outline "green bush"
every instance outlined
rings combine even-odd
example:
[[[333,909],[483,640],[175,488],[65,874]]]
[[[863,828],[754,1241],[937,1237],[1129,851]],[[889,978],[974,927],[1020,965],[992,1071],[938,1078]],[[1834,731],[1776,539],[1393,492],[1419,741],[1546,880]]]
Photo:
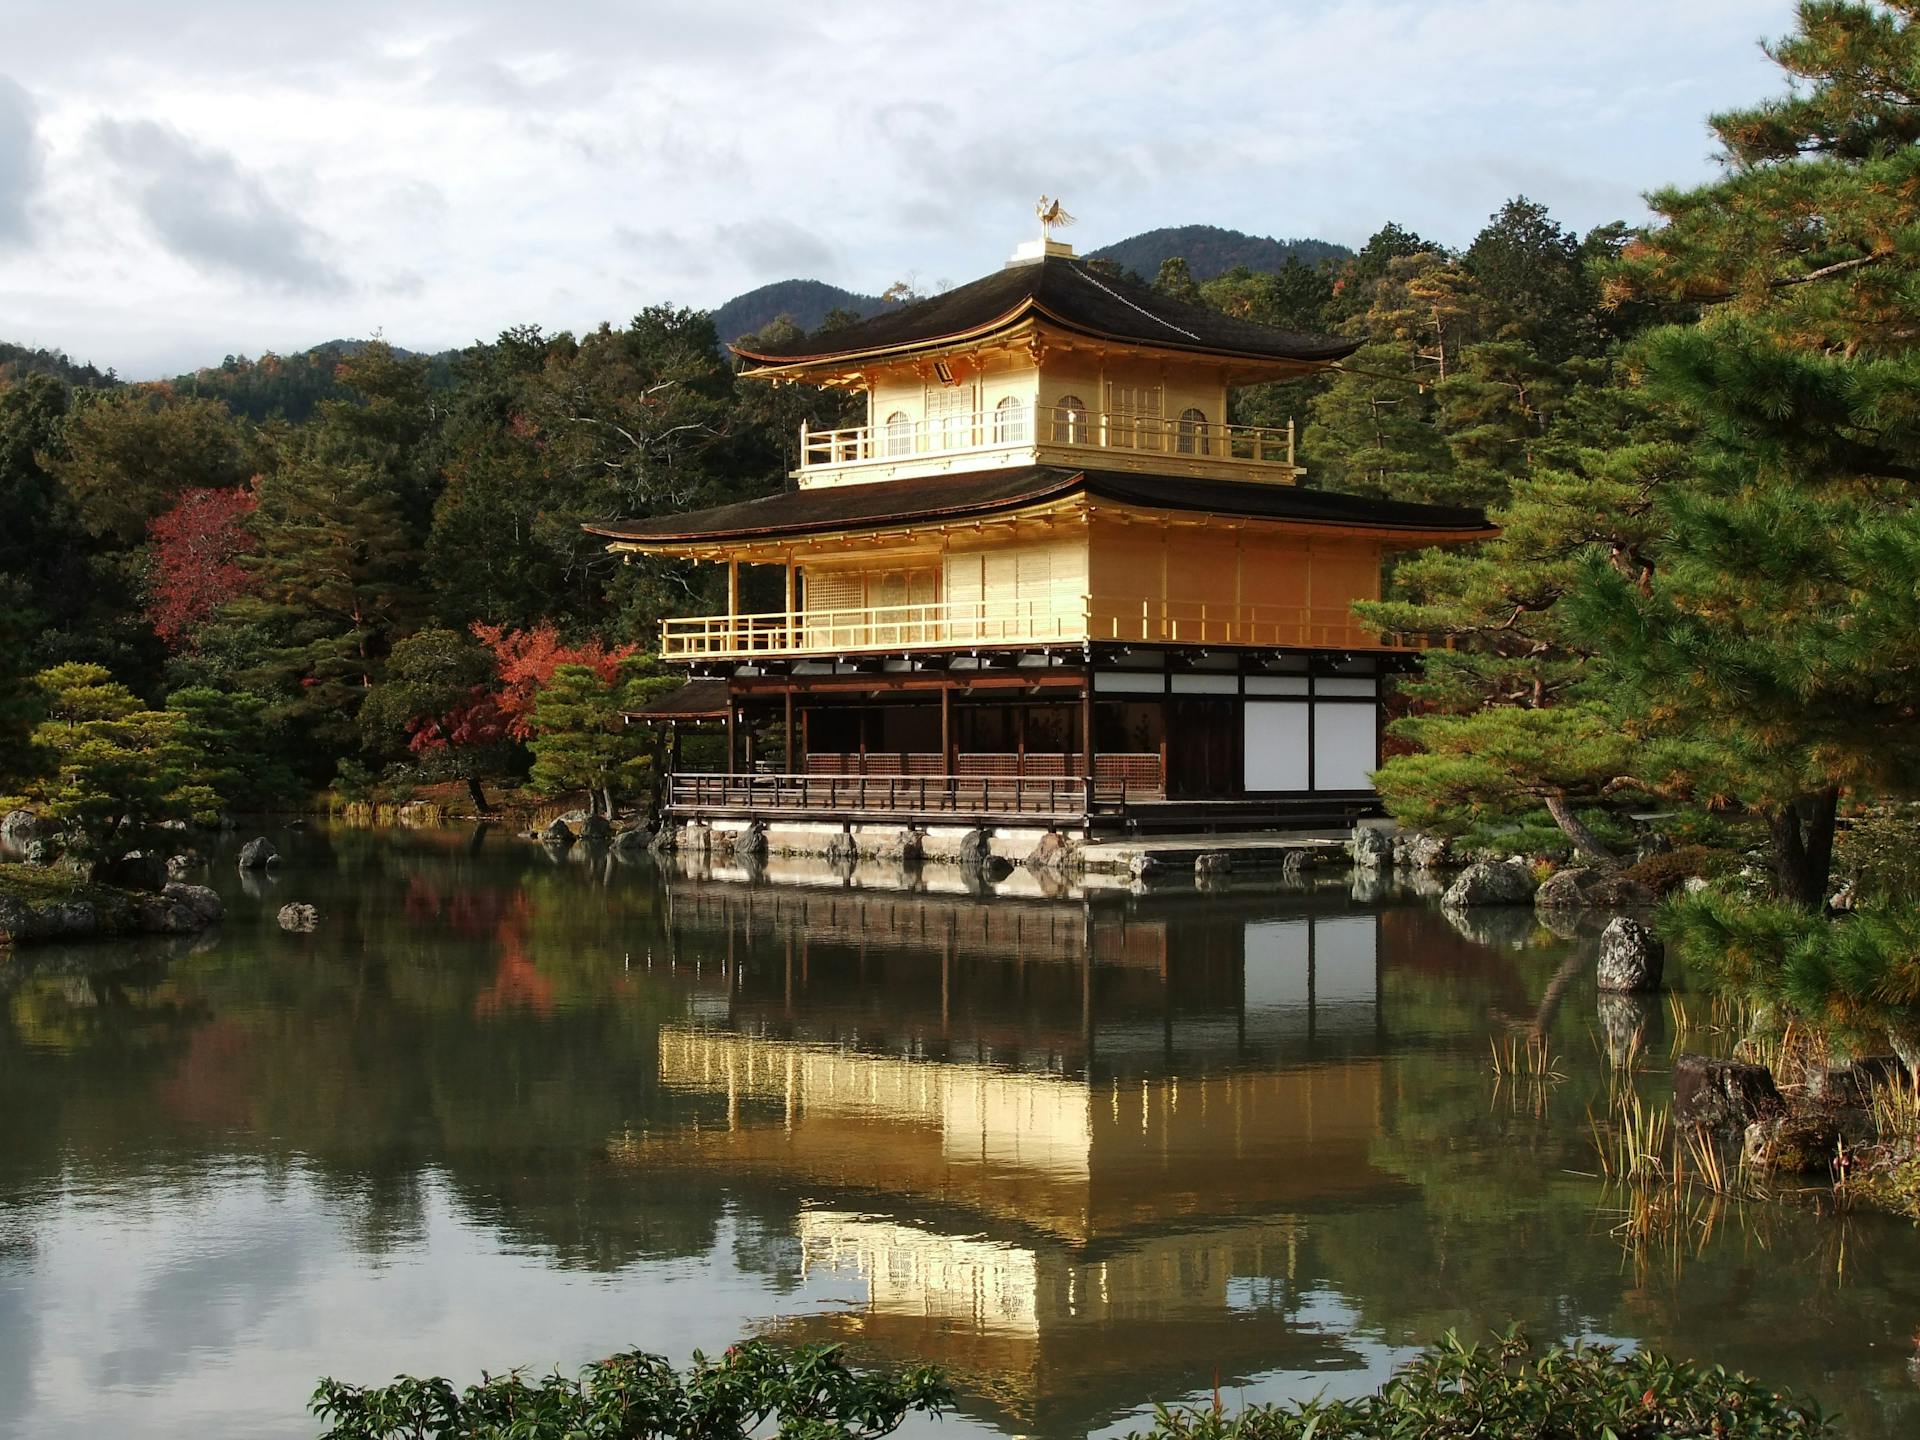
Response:
[[[777,1418],[779,1434],[792,1440],[874,1440],[895,1430],[910,1412],[937,1412],[949,1405],[952,1393],[940,1374],[927,1366],[888,1376],[863,1376],[845,1367],[837,1346],[807,1347],[786,1354],[758,1341],[732,1346],[717,1362],[696,1352],[692,1369],[684,1378],[664,1358],[632,1351],[587,1366],[577,1379],[555,1373],[530,1384],[517,1373],[484,1379],[460,1393],[446,1380],[400,1377],[385,1387],[364,1388],[323,1379],[310,1406],[329,1425],[321,1440],[627,1440],[639,1437],[682,1437],[686,1440],[732,1440],[755,1433],[770,1418]]]
[[[1160,1409],[1152,1430],[1129,1440],[1469,1440],[1705,1440],[1766,1440],[1833,1435],[1835,1429],[1815,1407],[1783,1397],[1740,1375],[1640,1352],[1623,1357],[1607,1346],[1554,1346],[1538,1352],[1515,1331],[1492,1344],[1470,1347],[1453,1336],[1402,1371],[1376,1394],[1353,1401],[1311,1401],[1289,1406],[1253,1406],[1237,1412]]]
[[[1782,1440],[1835,1433],[1820,1411],[1718,1367],[1705,1368],[1644,1352],[1623,1356],[1604,1346],[1534,1348],[1515,1331],[1489,1345],[1466,1345],[1451,1335],[1368,1398],[1239,1409],[1159,1409],[1152,1429],[1129,1440],[1622,1440]],[[770,1418],[783,1440],[873,1440],[896,1429],[909,1413],[941,1413],[953,1394],[939,1372],[925,1367],[887,1376],[861,1376],[843,1365],[838,1347],[811,1347],[784,1354],[760,1342],[748,1342],[712,1362],[697,1354],[686,1378],[660,1357],[628,1352],[588,1366],[577,1380],[556,1374],[530,1385],[516,1373],[456,1391],[448,1381],[405,1378],[372,1390],[323,1380],[311,1408],[330,1424],[321,1440],[738,1440],[760,1432]]]

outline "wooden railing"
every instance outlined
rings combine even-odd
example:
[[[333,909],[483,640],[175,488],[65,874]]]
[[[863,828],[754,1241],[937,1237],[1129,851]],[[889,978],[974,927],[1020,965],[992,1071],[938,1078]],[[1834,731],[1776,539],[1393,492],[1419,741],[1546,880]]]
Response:
[[[927,773],[894,755],[810,755],[805,774],[673,774],[669,801],[675,809],[766,813],[821,814],[868,812],[929,817],[1015,815],[1058,818],[1079,817],[1097,809],[1165,799],[1164,764],[1158,753],[1096,754],[1091,784],[1079,755],[960,754],[951,773]]]
[[[800,470],[907,461],[929,457],[996,450],[1075,449],[1140,452],[1188,461],[1218,461],[1224,464],[1273,468],[1289,479],[1295,467],[1294,427],[1258,427],[1172,417],[1093,412],[1072,408],[1011,405],[994,409],[822,431],[800,428]]]
[[[671,782],[671,805],[677,810],[741,811],[759,814],[879,812],[898,815],[971,816],[1017,815],[1050,819],[1076,818],[1088,812],[1089,788],[1082,779],[1066,777],[931,775],[825,775],[809,774],[674,775]]]
[[[1294,647],[1376,651],[1423,649],[1429,642],[1422,636],[1385,636],[1361,626],[1346,606],[1302,606],[1066,595],[1026,600],[985,602],[965,601],[668,619],[662,623],[661,656],[684,660],[919,650],[977,645],[1036,645],[1093,641]]]

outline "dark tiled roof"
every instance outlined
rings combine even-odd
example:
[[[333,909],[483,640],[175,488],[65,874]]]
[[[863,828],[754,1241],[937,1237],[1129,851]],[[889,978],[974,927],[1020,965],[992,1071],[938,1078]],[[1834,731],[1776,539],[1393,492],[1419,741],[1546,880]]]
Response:
[[[1353,353],[1359,341],[1286,331],[1169,298],[1146,286],[1097,275],[1082,260],[1054,256],[1014,265],[940,295],[834,330],[759,348],[734,347],[747,360],[773,364],[832,359],[922,347],[948,339],[1001,330],[1037,311],[1068,329],[1106,338],[1203,353],[1295,361],[1334,361]]]
[[[961,519],[1005,511],[1084,491],[1093,497],[1142,506],[1383,530],[1458,531],[1464,537],[1491,530],[1481,510],[1372,499],[1290,485],[1193,479],[1051,466],[1033,466],[794,490],[756,500],[678,515],[586,526],[588,532],[617,540],[686,542],[776,538],[850,528],[873,528],[902,523]]]
[[[728,687],[726,680],[696,679],[687,682],[675,690],[662,695],[634,710],[626,713],[630,718],[648,720],[671,719],[696,719],[724,717],[729,707]]]

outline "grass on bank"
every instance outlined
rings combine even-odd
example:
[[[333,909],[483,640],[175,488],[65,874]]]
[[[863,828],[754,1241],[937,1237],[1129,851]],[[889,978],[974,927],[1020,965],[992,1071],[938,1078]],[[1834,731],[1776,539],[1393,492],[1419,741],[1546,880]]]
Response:
[[[1281,1406],[1157,1408],[1152,1427],[1131,1440],[1464,1440],[1468,1437],[1653,1440],[1657,1437],[1714,1437],[1718,1440],[1784,1440],[1835,1435],[1833,1424],[1819,1409],[1734,1372],[1639,1352],[1625,1356],[1608,1346],[1536,1347],[1512,1330],[1488,1344],[1466,1344],[1451,1334],[1372,1395],[1351,1401],[1312,1400]],[[311,1408],[328,1425],[321,1440],[436,1440],[473,1437],[719,1440],[773,1434],[798,1440],[878,1440],[915,1413],[939,1415],[951,1407],[954,1393],[941,1372],[929,1367],[873,1376],[851,1371],[834,1345],[783,1352],[757,1340],[732,1347],[716,1362],[699,1355],[684,1375],[658,1356],[624,1353],[586,1367],[579,1376],[487,1377],[459,1392],[446,1380],[402,1378],[371,1390],[327,1380],[316,1391]]]
[[[8,863],[0,865],[0,896],[33,905],[87,901],[102,909],[124,901],[128,893],[111,887],[89,883],[71,871],[60,867],[46,867]]]

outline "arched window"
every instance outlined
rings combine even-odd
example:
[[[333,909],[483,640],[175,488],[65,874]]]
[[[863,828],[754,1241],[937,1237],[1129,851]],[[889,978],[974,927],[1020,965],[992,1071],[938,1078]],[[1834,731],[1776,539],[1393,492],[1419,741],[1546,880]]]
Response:
[[[1177,451],[1181,454],[1209,454],[1206,413],[1197,408],[1189,408],[1182,411],[1177,421]]]
[[[993,433],[995,443],[1017,443],[1027,440],[1027,419],[1026,408],[1016,396],[1006,396],[995,406]]]
[[[1075,395],[1065,395],[1060,398],[1053,409],[1053,438],[1056,443],[1073,444],[1088,444],[1089,434],[1087,410],[1084,400]]]
[[[888,457],[906,456],[912,452],[912,421],[905,411],[894,411],[886,417],[884,429],[883,454]]]

